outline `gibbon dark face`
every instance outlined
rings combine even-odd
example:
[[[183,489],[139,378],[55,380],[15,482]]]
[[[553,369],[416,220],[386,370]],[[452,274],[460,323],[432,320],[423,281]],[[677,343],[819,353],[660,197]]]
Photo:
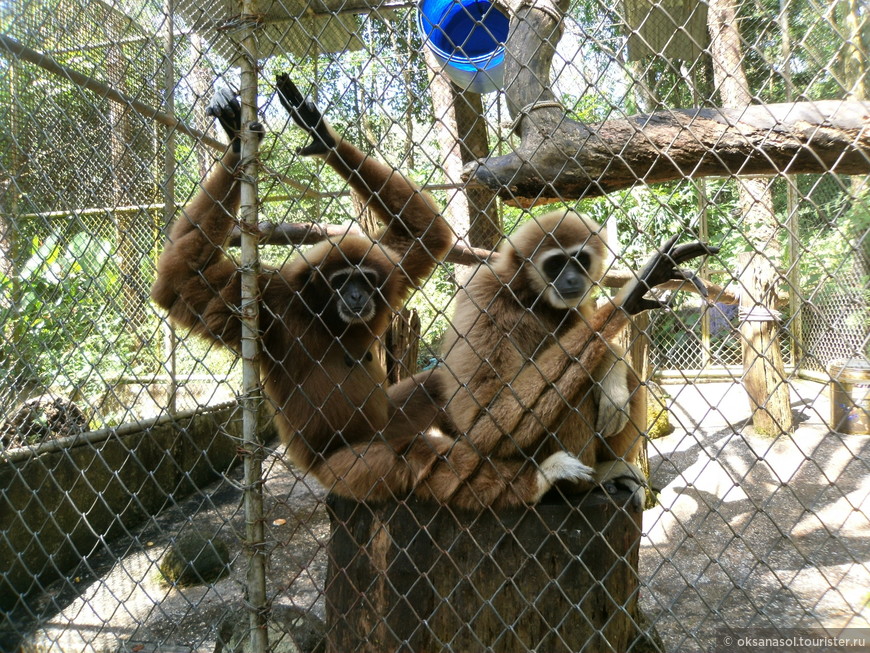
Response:
[[[543,302],[553,308],[566,311],[592,303],[591,291],[601,278],[606,250],[604,230],[591,220],[575,212],[562,210],[549,213],[526,222],[502,245],[503,260],[498,264],[500,277],[516,280],[513,289],[519,301],[529,308]]]
[[[589,272],[592,261],[592,253],[580,247],[569,251],[557,250],[552,250],[542,253],[537,262],[537,267],[542,278],[547,285],[545,292],[545,299],[553,306],[557,308],[570,308],[578,305],[585,299],[593,284],[589,276]]]
[[[379,248],[372,247],[372,240],[349,236],[336,241],[327,241],[316,245],[293,263],[295,270],[291,275],[298,273],[302,281],[299,291],[304,309],[312,316],[316,316],[332,335],[342,338],[348,326],[367,325],[374,331],[381,328],[380,321],[389,314],[391,285],[395,287],[398,277],[391,278],[390,274],[394,267]]]
[[[349,267],[333,272],[327,279],[328,285],[333,295],[335,309],[339,318],[348,324],[368,323],[377,313],[378,295],[381,279],[376,270],[364,267]]]

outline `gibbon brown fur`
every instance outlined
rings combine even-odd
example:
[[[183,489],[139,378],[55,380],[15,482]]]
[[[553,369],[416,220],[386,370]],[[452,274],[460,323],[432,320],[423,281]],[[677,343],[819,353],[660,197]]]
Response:
[[[279,268],[264,267],[259,275],[262,376],[266,393],[276,408],[276,422],[293,461],[303,470],[310,470],[329,490],[358,499],[377,499],[410,491],[421,466],[432,465],[432,451],[451,442],[438,434],[406,434],[391,441],[383,431],[396,411],[386,392],[384,369],[370,352],[411,290],[427,277],[452,244],[452,232],[428,196],[403,176],[335,135],[314,105],[304,99],[289,79],[283,76],[277,81],[281,99],[295,121],[314,137],[314,142],[300,152],[321,157],[366,200],[385,226],[375,239],[350,236],[319,244]],[[238,349],[242,340],[239,313],[241,294],[238,266],[226,256],[222,247],[233,225],[239,205],[239,105],[232,93],[218,93],[209,111],[219,119],[233,143],[173,227],[159,263],[152,296],[174,322],[227,347]]]
[[[476,306],[460,308],[454,345],[448,349],[448,363],[460,376],[438,371],[424,373],[389,390],[384,388],[385,372],[370,351],[388,326],[390,315],[431,271],[452,243],[452,233],[428,197],[399,173],[374,160],[335,134],[312,103],[304,98],[288,78],[279,76],[277,88],[289,115],[315,139],[299,153],[321,157],[359,192],[386,225],[375,240],[350,236],[320,244],[280,268],[266,268],[258,275],[264,388],[276,408],[276,422],[293,460],[302,470],[310,470],[330,491],[359,500],[377,500],[410,492],[461,507],[532,504],[557,481],[594,481],[594,470],[584,462],[607,458],[599,444],[592,444],[588,418],[608,402],[592,390],[593,379],[619,387],[622,376],[608,343],[627,324],[627,314],[658,305],[641,297],[649,287],[680,275],[675,264],[709,251],[699,244],[673,248],[674,239],[611,304],[575,320],[534,299],[535,282],[525,272],[535,253],[507,247],[496,269],[481,268],[479,280]],[[173,228],[160,262],[152,295],[174,321],[227,347],[240,347],[240,273],[222,250],[239,206],[238,104],[232,95],[219,94],[210,110],[221,122],[234,143]],[[492,371],[481,376],[458,358],[463,349],[488,353]],[[636,441],[604,424],[619,453],[630,458]],[[533,349],[492,347],[494,343],[521,337]],[[535,325],[526,313],[543,312],[545,326]],[[621,420],[618,403],[608,408],[611,423]],[[512,291],[529,304],[518,312]],[[472,383],[471,388],[460,383],[463,373]],[[456,425],[443,412],[446,403]],[[539,246],[550,236],[537,236]]]
[[[600,483],[638,490],[644,479],[634,464],[642,441],[643,408],[636,393],[640,381],[623,360],[623,352],[612,342],[627,324],[629,315],[662,305],[642,296],[652,287],[669,279],[684,278],[703,288],[692,273],[676,268],[679,263],[717,250],[698,243],[674,247],[674,237],[614,299],[596,310],[589,292],[601,278],[605,247],[599,226],[574,213],[561,210],[529,222],[505,242],[495,265],[480,267],[457,302],[451,330],[444,344],[444,365],[428,382],[431,394],[445,398],[456,441],[450,450],[431,468],[416,493],[461,507],[505,506],[536,502],[553,483],[580,490]],[[635,490],[632,500],[639,501],[642,494]]]
[[[626,323],[625,316],[607,306],[597,315],[592,292],[602,276],[606,250],[602,227],[573,212],[556,211],[527,222],[502,245],[499,258],[492,267],[480,267],[458,299],[451,330],[444,344],[445,373],[442,382],[450,399],[448,410],[458,432],[464,433],[482,455],[505,459],[528,456],[540,461],[559,450],[572,454],[590,469],[605,460],[620,459],[634,464],[643,438],[638,426],[644,423],[643,406],[636,391],[640,381],[624,360],[624,352],[613,340]],[[553,252],[586,253],[585,282],[577,296],[566,302],[553,297],[553,279],[547,278],[542,263]]]

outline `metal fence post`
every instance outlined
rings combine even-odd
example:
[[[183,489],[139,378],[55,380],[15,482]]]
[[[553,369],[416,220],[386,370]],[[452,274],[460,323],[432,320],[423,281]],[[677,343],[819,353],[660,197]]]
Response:
[[[258,435],[259,412],[262,402],[259,372],[260,352],[259,329],[259,292],[258,279],[260,268],[256,232],[258,220],[258,189],[257,182],[259,137],[249,128],[258,118],[257,94],[258,82],[258,52],[256,32],[258,22],[251,1],[242,4],[243,34],[239,63],[241,70],[240,98],[242,115],[241,152],[241,200],[239,216],[241,231],[241,302],[242,324],[244,495],[246,533],[246,545],[248,554],[247,597],[250,622],[249,650],[259,653],[268,650],[266,582],[265,575],[266,558],[263,509],[262,450]]]

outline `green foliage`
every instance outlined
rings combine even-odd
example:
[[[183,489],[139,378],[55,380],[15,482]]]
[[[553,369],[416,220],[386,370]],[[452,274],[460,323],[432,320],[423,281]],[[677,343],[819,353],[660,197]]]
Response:
[[[816,221],[808,227],[804,241],[808,244],[799,253],[803,286],[802,293],[805,297],[810,297],[821,288],[829,284],[835,286],[837,292],[862,293],[867,301],[865,305],[870,305],[870,298],[868,270],[870,266],[870,194],[866,192],[852,201],[846,196],[837,197],[826,209],[813,211]],[[829,221],[819,221],[824,214],[832,215]],[[870,315],[864,314],[862,319],[870,321]]]
[[[107,376],[130,371],[135,365],[135,348],[128,324],[120,311],[106,299],[119,296],[121,280],[120,272],[113,258],[110,243],[82,231],[64,243],[54,235],[41,242],[35,237],[31,243],[31,253],[19,272],[18,279],[0,275],[0,293],[2,304],[0,319],[3,331],[1,383],[19,387],[34,385],[41,387],[54,386],[87,394],[101,388]]]
[[[673,234],[682,233],[684,240],[701,238],[698,231],[702,206],[706,208],[710,241],[723,248],[717,259],[729,262],[742,248],[743,239],[740,233],[730,227],[731,215],[736,199],[731,185],[720,181],[699,183],[688,180],[635,188],[580,202],[580,209],[601,224],[607,224],[608,219],[615,217],[620,248],[614,253],[621,258],[621,266],[635,268],[646,260],[652,250]]]

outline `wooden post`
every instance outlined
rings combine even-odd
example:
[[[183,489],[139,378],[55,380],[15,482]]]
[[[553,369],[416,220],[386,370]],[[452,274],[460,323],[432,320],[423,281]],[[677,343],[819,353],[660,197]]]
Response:
[[[430,74],[429,91],[438,127],[435,131],[442,157],[440,164],[448,183],[460,184],[463,165],[487,155],[489,149],[487,127],[481,95],[461,90],[448,79],[434,59],[434,55],[427,49],[425,57]],[[494,191],[481,186],[466,187],[451,195],[444,209],[445,217],[456,232],[460,239],[475,247],[492,248],[503,234]]]
[[[327,502],[332,523],[326,596],[328,651],[559,651],[627,651],[641,634],[637,628],[638,563],[641,517],[639,510],[620,508],[629,495],[608,496],[595,492],[565,501],[541,503],[533,508],[473,513],[458,511],[413,499],[370,505],[332,497]]]
[[[394,315],[391,326],[386,335],[386,366],[388,383],[393,384],[416,373],[420,338],[420,319],[416,310],[405,307]]]
[[[646,382],[651,378],[651,372],[649,358],[650,337],[647,331],[650,321],[649,312],[642,312],[631,319],[629,328],[624,330],[620,344],[626,351],[626,359],[640,382],[636,392],[642,405],[643,423],[636,425],[645,435],[649,428],[649,394]],[[648,449],[648,438],[644,437],[637,464],[649,479],[650,471]],[[655,503],[654,496],[648,492],[647,505],[651,508]]]
[[[758,433],[768,435],[791,432],[793,422],[788,389],[779,339],[779,320],[772,308],[775,304],[777,273],[772,263],[758,252],[740,253],[738,258],[741,293],[740,306],[742,318],[740,326],[743,356],[744,384],[753,412],[753,426]]]

